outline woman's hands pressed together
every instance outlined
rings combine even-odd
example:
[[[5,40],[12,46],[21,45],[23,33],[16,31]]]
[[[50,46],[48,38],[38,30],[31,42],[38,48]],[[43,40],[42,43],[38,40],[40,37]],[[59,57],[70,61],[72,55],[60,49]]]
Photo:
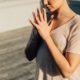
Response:
[[[44,40],[46,40],[49,36],[50,38],[50,33],[52,29],[54,22],[52,19],[49,24],[47,21],[46,9],[42,9],[44,10],[42,12],[39,8],[37,11],[37,14],[33,13],[34,21],[30,20],[30,23],[36,28],[40,35],[43,39]]]

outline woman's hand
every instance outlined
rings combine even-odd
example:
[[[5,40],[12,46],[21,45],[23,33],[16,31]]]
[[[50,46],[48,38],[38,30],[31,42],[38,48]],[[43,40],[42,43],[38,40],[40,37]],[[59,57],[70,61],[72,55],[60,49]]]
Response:
[[[49,37],[50,37],[50,33],[54,22],[52,19],[50,23],[47,22],[47,20],[46,9],[43,9],[43,14],[40,9],[37,10],[37,14],[36,16],[34,12],[33,15],[34,19],[34,23],[31,19],[30,22],[38,31],[41,37],[45,40]]]

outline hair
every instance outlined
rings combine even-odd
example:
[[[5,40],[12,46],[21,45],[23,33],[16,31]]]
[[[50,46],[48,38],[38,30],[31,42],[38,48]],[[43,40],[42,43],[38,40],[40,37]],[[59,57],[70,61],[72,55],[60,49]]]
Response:
[[[70,0],[66,0],[68,4],[70,4]]]
[[[40,5],[43,6],[43,0],[40,0]],[[66,0],[68,4],[70,4],[70,0]]]
[[[43,0],[40,0],[40,7],[42,10],[43,6]],[[69,6],[70,4],[70,0],[66,0],[68,4]]]

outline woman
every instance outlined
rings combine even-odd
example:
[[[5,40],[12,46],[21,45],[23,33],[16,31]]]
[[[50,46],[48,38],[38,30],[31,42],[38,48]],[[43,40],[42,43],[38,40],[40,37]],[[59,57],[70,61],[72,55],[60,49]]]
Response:
[[[44,7],[42,11],[39,9],[38,8],[36,15],[34,12],[33,18],[34,16],[34,21],[30,20],[30,22],[37,30],[39,34],[43,40],[42,44],[41,44],[37,53],[36,59],[37,67],[36,80],[80,80],[80,48],[80,16],[73,11],[69,8],[67,0],[42,0],[44,5]],[[44,8],[48,8],[52,14],[51,18],[48,22],[46,14],[46,9]]]

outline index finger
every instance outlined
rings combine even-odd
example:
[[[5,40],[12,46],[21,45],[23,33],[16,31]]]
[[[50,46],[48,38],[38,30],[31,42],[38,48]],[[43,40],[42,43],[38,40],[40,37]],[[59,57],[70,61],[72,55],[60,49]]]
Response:
[[[44,19],[47,23],[47,17],[46,10],[47,9],[43,8],[43,13]]]

